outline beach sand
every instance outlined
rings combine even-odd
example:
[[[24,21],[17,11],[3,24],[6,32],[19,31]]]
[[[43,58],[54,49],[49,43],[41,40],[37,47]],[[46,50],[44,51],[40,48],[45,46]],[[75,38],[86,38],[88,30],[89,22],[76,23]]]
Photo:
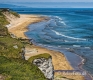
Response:
[[[26,53],[25,56],[26,60],[30,58],[32,56],[38,55],[39,54],[48,53],[52,56],[52,60],[54,68],[54,70],[73,70],[73,69],[69,63],[66,59],[64,55],[62,53],[55,51],[49,50],[45,48],[33,45],[27,45],[26,47],[26,51],[29,51],[35,49],[33,50],[37,50],[35,52],[31,53]],[[44,17],[40,17],[36,15],[20,15],[20,18],[14,21],[12,21],[10,25],[12,26],[8,27],[9,32],[15,35],[19,38],[28,39],[24,34],[24,32],[26,32],[28,30],[27,27],[29,24],[39,22],[43,20],[45,20],[45,18]],[[84,77],[82,76],[70,76],[70,75],[65,77],[76,80],[84,80]],[[55,73],[55,77],[56,76],[60,75],[59,73]],[[63,76],[64,76],[66,75],[61,75]],[[59,80],[61,80],[60,78]]]
[[[12,26],[8,27],[9,32],[16,35],[18,38],[22,38],[25,39],[23,38],[27,39],[28,38],[24,35],[24,31],[25,32],[28,30],[27,27],[29,24],[39,22],[45,19],[45,18],[34,15],[20,15],[20,18],[18,18],[15,20],[14,21],[12,20],[10,25]]]
[[[26,60],[31,56],[34,56],[40,54],[47,53],[51,55],[52,57],[52,61],[54,66],[54,70],[72,70],[73,69],[69,64],[65,57],[62,53],[55,51],[49,50],[45,48],[33,45],[31,46],[26,46],[25,50],[26,48],[26,51],[30,52],[28,51],[33,50],[37,50],[35,52],[31,53],[27,53],[25,54]]]

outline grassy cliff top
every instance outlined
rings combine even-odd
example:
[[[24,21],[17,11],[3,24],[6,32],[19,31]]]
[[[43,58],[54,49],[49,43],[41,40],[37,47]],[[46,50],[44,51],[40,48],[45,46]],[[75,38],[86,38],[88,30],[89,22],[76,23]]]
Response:
[[[9,58],[9,59],[5,57],[1,56],[0,57],[0,74],[1,74],[5,76],[6,76],[6,80],[46,80],[46,79],[42,73],[37,67],[38,66],[36,66],[32,64],[27,61],[19,59]]]
[[[47,59],[51,57],[51,55],[47,53],[43,53],[45,54],[41,54],[34,56],[31,57],[27,60],[32,63],[33,61],[33,60],[41,58],[43,58]]]

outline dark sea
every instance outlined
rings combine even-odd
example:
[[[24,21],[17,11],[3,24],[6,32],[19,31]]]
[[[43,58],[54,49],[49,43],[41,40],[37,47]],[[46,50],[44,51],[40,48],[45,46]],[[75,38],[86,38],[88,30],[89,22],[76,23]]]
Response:
[[[81,57],[85,59],[84,64],[82,67],[92,75],[93,75],[93,8],[39,8],[19,7],[14,7],[16,8],[11,7],[11,9],[21,14],[34,14],[42,16],[45,16],[49,18],[49,20],[47,20],[37,23],[32,24],[28,26],[29,30],[29,31],[25,33],[29,38],[33,39],[33,43],[37,45],[45,47],[50,49],[55,50],[62,52],[63,52],[67,59],[70,63],[75,69],[78,69],[78,65],[81,60]]]

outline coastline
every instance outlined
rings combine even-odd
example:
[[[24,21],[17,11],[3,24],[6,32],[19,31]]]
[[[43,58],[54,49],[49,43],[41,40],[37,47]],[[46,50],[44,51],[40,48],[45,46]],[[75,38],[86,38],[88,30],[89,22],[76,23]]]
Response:
[[[37,15],[25,15],[21,14],[20,17],[21,18],[19,18],[15,21],[11,21],[9,25],[11,26],[8,27],[8,31],[13,34],[14,34],[19,38],[28,39],[24,33],[28,30],[27,27],[29,25],[33,23],[39,22],[45,19],[46,18],[41,17]]]
[[[44,17],[41,17],[36,15],[21,15],[21,17],[22,19],[19,20],[17,25],[15,24],[7,29],[8,29],[10,33],[14,34],[15,36],[17,36],[17,38],[23,38],[23,39],[28,39],[28,37],[26,37],[26,35],[24,34],[28,29],[27,28],[30,24],[36,23],[42,21],[46,19]],[[56,57],[58,56],[55,54],[54,53],[57,53],[58,55],[61,55],[61,57],[63,58],[63,57],[66,57],[62,53],[55,51],[52,52],[52,50],[48,50],[48,49],[44,48],[43,47],[37,46],[36,45],[33,45],[33,48],[38,48],[38,49],[41,49],[41,51],[43,51],[43,52],[41,52],[43,54],[44,51],[50,53],[53,57],[55,57],[55,58],[53,58],[54,60],[53,61],[55,64],[58,64],[58,62],[54,62],[54,61],[56,61]],[[63,70],[73,70],[73,69],[68,62],[64,62],[64,63],[67,63],[63,65],[67,65],[68,67],[67,68],[66,67],[64,68],[62,67],[62,68],[55,68],[55,70],[60,70],[63,69]],[[27,45],[26,48],[27,50],[30,50],[30,46],[29,47]],[[36,52],[36,55],[41,54],[39,53],[37,54]],[[64,61],[65,61],[66,59],[64,58]],[[59,63],[60,65],[61,63]],[[31,56],[31,55],[28,55]],[[60,67],[61,67],[62,65]],[[23,21],[22,21],[23,20]],[[25,24],[25,25],[24,25]],[[44,49],[44,50],[43,50]],[[35,55],[35,54],[34,54]],[[56,56],[56,57],[55,57]],[[59,58],[59,57],[58,57]],[[60,58],[61,59],[61,58]],[[63,61],[62,61],[63,62]]]
[[[61,53],[56,51],[49,50],[45,48],[38,46],[34,45],[32,46],[28,46],[27,44],[26,49],[27,50],[31,50],[32,48],[38,50],[38,52],[33,54],[28,54],[30,53],[25,54],[25,56],[29,56],[30,57],[36,55],[45,53],[49,53],[52,57],[52,61],[54,66],[54,70],[73,70],[73,69],[65,57],[64,54]],[[28,30],[27,28],[30,24],[39,22],[45,20],[45,19],[46,18],[35,15],[21,15],[20,19],[17,20],[16,23],[12,24],[11,27],[8,27],[9,32],[13,34],[19,38],[28,39],[24,33]],[[73,76],[69,76],[69,78],[72,78],[76,80],[81,80],[79,79],[84,80],[82,76],[77,76],[76,78]],[[66,77],[68,77],[67,75]]]

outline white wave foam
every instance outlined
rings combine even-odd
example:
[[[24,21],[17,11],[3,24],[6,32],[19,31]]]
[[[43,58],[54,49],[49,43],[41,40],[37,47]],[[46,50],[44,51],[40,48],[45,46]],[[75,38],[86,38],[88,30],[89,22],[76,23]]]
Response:
[[[79,45],[72,45],[75,47],[82,47]]]
[[[64,48],[67,49],[71,49],[69,48]]]
[[[59,46],[57,47],[62,47],[60,46]]]
[[[90,47],[86,47],[84,48],[90,49]]]
[[[54,16],[59,19],[59,22],[65,25],[66,25],[65,22],[64,22],[61,20],[63,19],[58,16]]]
[[[58,21],[61,23],[65,25],[66,25],[65,22],[61,21]]]
[[[49,46],[48,44],[48,47],[52,47],[54,46]]]
[[[68,36],[66,36],[54,30],[51,30],[57,34],[55,35],[59,35],[65,37],[72,39],[81,40],[85,40],[87,39],[76,38]]]
[[[70,42],[66,40],[65,40],[65,42]]]
[[[54,16],[60,20],[61,20],[63,19],[58,16]]]

